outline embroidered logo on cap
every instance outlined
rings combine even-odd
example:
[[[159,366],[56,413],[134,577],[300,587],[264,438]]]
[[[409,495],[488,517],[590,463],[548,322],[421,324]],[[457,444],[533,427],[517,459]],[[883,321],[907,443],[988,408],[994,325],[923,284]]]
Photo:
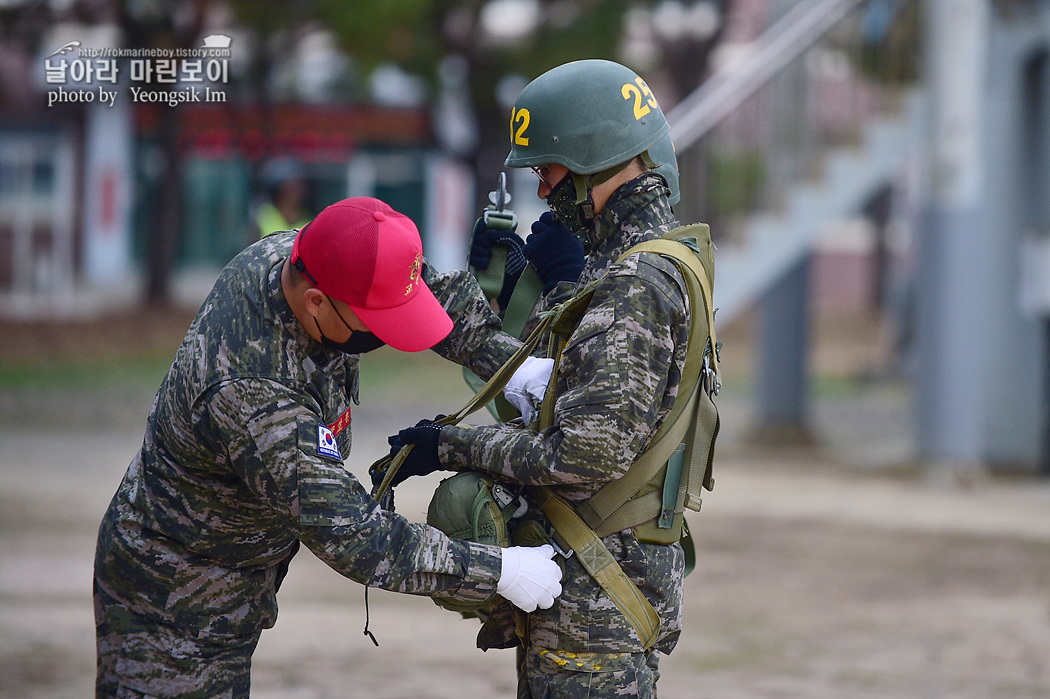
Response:
[[[342,461],[342,459],[335,437],[330,429],[323,425],[318,425],[318,452],[320,456],[324,456]]]
[[[405,295],[409,295],[412,291],[415,285],[419,283],[421,277],[422,261],[422,257],[420,253],[417,253],[410,269],[409,280],[410,283],[406,286]]]

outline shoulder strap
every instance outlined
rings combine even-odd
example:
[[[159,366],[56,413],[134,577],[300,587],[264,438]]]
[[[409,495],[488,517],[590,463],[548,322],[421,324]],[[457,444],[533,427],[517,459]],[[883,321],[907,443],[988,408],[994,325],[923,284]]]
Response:
[[[502,327],[506,333],[515,337],[520,337],[537,301],[542,296],[543,283],[531,262],[527,264],[519,277],[504,312]]]
[[[694,424],[705,352],[693,350],[699,345],[716,347],[710,280],[696,254],[683,243],[664,238],[644,242],[631,248],[621,259],[640,252],[652,252],[671,259],[683,275],[690,298],[689,351],[680,384],[681,389],[669,414],[645,450],[622,477],[608,483],[585,502],[576,506],[580,514],[592,527],[606,533],[620,531],[652,518],[652,513],[661,511],[662,493],[654,492],[647,498],[630,501],[664,466]],[[717,373],[717,360],[712,352],[713,370]],[[707,334],[702,328],[706,319]]]

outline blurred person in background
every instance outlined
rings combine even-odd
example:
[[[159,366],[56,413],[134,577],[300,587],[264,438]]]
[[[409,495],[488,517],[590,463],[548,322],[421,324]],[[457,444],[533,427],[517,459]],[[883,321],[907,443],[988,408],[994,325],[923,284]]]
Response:
[[[274,232],[302,229],[309,221],[311,216],[305,206],[309,192],[309,183],[298,165],[284,160],[278,160],[267,164],[264,170],[264,179],[267,183],[267,199],[259,204],[254,216],[258,237],[264,237]]]

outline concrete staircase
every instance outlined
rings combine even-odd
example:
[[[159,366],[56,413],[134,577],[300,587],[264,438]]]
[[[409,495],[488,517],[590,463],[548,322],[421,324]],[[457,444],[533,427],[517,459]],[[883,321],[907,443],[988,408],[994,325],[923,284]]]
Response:
[[[868,125],[858,146],[833,150],[826,155],[820,179],[800,182],[791,188],[781,212],[756,214],[748,221],[742,244],[720,247],[717,258],[717,276],[719,319],[722,323],[730,322],[804,256],[835,222],[856,215],[867,200],[881,187],[897,179],[919,146],[923,119],[921,97],[916,93],[905,98],[899,112],[891,116],[879,115]]]

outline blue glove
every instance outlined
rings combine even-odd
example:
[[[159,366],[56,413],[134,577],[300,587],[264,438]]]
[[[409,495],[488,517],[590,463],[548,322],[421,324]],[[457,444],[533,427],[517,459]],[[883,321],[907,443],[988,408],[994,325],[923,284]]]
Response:
[[[413,447],[391,481],[392,488],[410,477],[426,475],[444,469],[438,457],[438,447],[441,430],[443,426],[431,420],[422,420],[413,427],[407,428],[388,438],[388,442],[391,446],[390,456],[394,457],[406,445],[413,443]],[[381,484],[384,474],[372,473],[373,485]]]
[[[516,233],[509,229],[486,228],[483,218],[479,218],[476,222],[473,231],[468,261],[471,266],[478,270],[486,270],[492,258],[492,249],[494,245],[504,245],[507,249],[507,258],[505,274],[512,275],[517,278],[526,265],[526,261],[522,251],[524,243]]]
[[[582,243],[565,225],[557,221],[552,212],[545,212],[531,227],[532,232],[528,237],[523,250],[525,256],[536,270],[543,284],[543,293],[546,294],[560,282],[565,281],[575,282],[579,277],[584,267],[584,248]]]
[[[507,252],[502,285],[496,299],[497,307],[502,311],[506,306],[518,280],[527,263],[523,253],[524,243],[518,235],[509,229],[498,229],[486,228],[482,217],[475,222],[469,254],[469,263],[476,270],[486,270],[493,256],[492,249],[494,245],[503,245]]]

